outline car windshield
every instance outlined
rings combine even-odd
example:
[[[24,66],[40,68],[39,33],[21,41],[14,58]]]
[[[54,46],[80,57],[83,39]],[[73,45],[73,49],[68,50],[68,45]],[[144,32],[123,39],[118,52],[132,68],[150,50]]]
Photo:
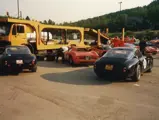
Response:
[[[103,57],[116,58],[123,58],[127,59],[131,57],[133,54],[134,56],[134,54],[133,50],[127,49],[112,49],[108,51]]]
[[[9,35],[11,26],[12,25],[8,23],[8,24],[1,22],[0,23],[0,36],[5,36]]]
[[[6,53],[9,54],[31,54],[30,50],[28,48],[24,47],[10,47],[6,49]]]

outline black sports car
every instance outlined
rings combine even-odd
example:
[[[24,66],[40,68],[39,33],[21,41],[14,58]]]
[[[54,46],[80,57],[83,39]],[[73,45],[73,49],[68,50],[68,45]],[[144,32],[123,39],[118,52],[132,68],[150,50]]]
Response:
[[[153,57],[152,59],[151,55],[143,56],[139,50],[135,48],[122,47],[118,47],[110,50],[102,57],[95,62],[94,67],[94,71],[98,77],[115,77],[124,79],[128,78],[132,78],[133,81],[137,81],[140,80],[141,73],[146,72],[151,72],[153,65]]]
[[[3,53],[1,49],[0,60],[0,72],[5,74],[12,73],[18,74],[24,69],[28,69],[32,71],[32,72],[36,72],[37,68],[37,61],[36,56],[31,53],[30,49],[26,46],[8,46],[4,48]]]

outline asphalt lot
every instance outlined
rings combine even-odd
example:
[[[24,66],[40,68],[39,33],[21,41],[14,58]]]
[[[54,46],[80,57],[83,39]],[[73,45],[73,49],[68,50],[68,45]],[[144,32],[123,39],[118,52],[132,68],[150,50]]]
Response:
[[[159,118],[159,113],[158,115],[159,107],[159,58],[155,59],[155,64],[152,73],[147,73],[143,75],[138,83],[132,82],[124,82],[116,81],[112,82],[108,81],[98,81],[98,79],[93,72],[92,67],[73,67],[59,63],[51,62],[47,62],[43,61],[38,63],[39,67],[37,73],[24,72],[17,76],[0,76],[0,120],[158,120]]]

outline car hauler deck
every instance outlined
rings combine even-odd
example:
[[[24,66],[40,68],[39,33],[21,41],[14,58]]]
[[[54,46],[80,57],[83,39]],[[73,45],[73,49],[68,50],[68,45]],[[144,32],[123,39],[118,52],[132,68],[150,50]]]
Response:
[[[82,27],[78,27],[64,26],[53,25],[43,24],[37,21],[25,20],[17,19],[6,17],[1,17],[0,20],[0,46],[9,45],[25,45],[29,47],[33,53],[37,54],[41,51],[45,51],[50,54],[51,53],[55,50],[63,46],[67,46],[73,44],[80,46],[86,47],[92,45],[86,45],[84,41],[85,33],[86,32],[98,38],[95,39],[98,40],[98,44],[96,45],[100,45],[100,39],[107,39],[107,37],[106,37],[98,31],[91,29],[86,29]]]

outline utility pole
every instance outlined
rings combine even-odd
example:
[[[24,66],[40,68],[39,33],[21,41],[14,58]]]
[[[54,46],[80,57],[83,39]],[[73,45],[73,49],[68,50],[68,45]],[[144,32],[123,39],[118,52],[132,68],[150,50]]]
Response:
[[[22,18],[22,11],[20,11],[20,18]]]
[[[121,11],[121,6],[122,2],[119,2],[120,6],[120,13]]]
[[[20,14],[19,9],[19,0],[17,0],[17,5],[18,15],[18,19],[20,17],[19,12]]]

